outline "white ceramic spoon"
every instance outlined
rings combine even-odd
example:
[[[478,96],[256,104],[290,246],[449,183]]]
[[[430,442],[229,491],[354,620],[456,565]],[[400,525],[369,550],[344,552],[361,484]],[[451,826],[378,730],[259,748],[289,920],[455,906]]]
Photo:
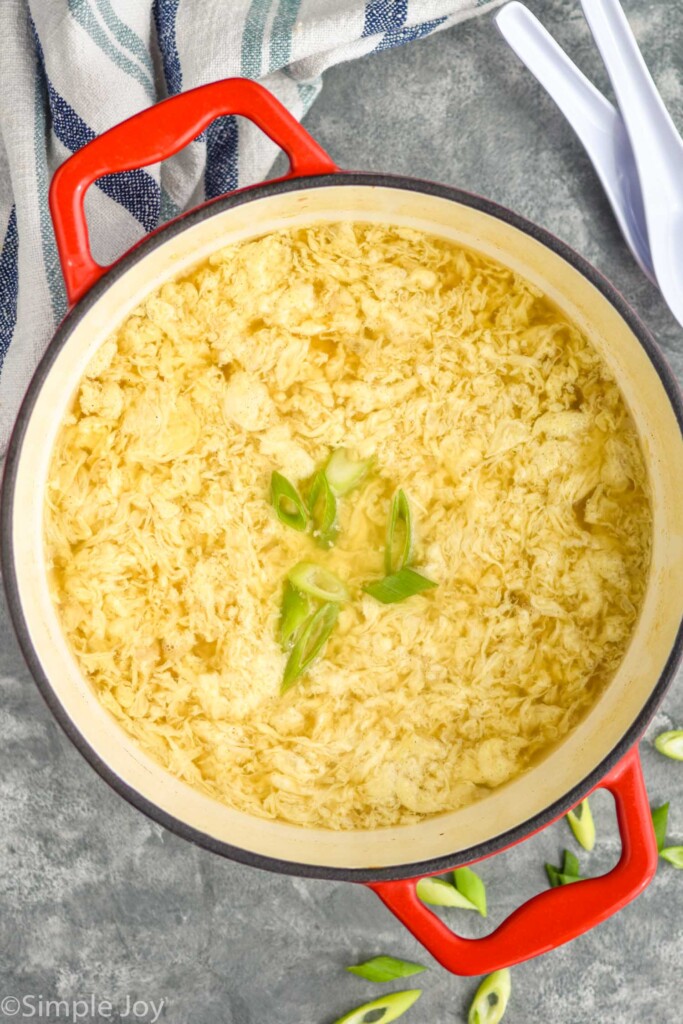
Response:
[[[503,7],[496,17],[497,26],[510,46],[555,102],[577,134],[594,166],[626,242],[638,264],[649,279],[655,282],[638,174],[628,135],[622,117],[612,104],[595,88],[533,14],[521,3],[516,0]]]
[[[645,211],[651,254],[658,284],[669,307],[679,323],[683,325],[683,142],[676,129],[647,68],[622,8],[617,0],[581,0],[584,14],[608,72],[634,153]]]

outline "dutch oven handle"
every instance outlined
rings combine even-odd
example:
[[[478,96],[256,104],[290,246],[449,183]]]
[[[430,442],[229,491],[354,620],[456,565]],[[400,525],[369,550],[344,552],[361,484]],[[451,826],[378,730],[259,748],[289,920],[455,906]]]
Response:
[[[371,887],[395,915],[445,968],[459,975],[482,975],[526,960],[549,951],[587,931],[616,912],[637,896],[652,879],[657,869],[658,853],[638,750],[635,746],[596,788],[607,788],[614,797],[622,846],[621,859],[608,874],[545,891],[529,900],[514,912],[490,935],[477,939],[466,939],[455,934],[416,896],[416,879],[370,883]]]
[[[284,178],[330,173],[338,170],[333,161],[277,99],[265,88],[247,79],[233,78],[207,84],[169,98],[135,115],[102,134],[78,151],[60,166],[54,175],[50,189],[50,207],[69,303],[74,304],[108,269],[93,260],[84,209],[84,199],[87,189],[100,177],[114,173],[138,169],[161,161],[175,154],[192,141],[217,118],[226,115],[239,115],[248,118],[285,151],[290,161],[290,172]]]

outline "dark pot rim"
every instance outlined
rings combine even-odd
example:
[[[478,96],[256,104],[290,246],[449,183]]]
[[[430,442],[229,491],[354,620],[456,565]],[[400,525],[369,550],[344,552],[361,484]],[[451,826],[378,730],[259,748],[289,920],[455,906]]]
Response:
[[[12,434],[6,458],[0,506],[0,554],[9,609],[23,655],[44,698],[63,730],[87,761],[112,788],[145,815],[188,841],[228,858],[252,866],[283,874],[363,883],[408,878],[444,871],[487,857],[526,838],[567,812],[603,779],[639,740],[662,700],[683,654],[683,612],[675,641],[664,668],[642,708],[619,742],[583,780],[547,808],[511,829],[463,851],[415,863],[373,868],[341,868],[293,862],[255,853],[218,840],[159,808],[116,775],[90,746],[64,710],[39,661],[20,602],[12,542],[14,491],[23,441],[35,402],[58,354],[79,321],[96,304],[107,289],[153,249],[201,221],[227,209],[280,193],[325,187],[366,186],[418,192],[455,202],[502,220],[545,245],[582,274],[610,302],[635,335],[657,371],[683,435],[683,401],[675,378],[650,334],[620,293],[587,261],[554,235],[506,208],[480,196],[453,187],[413,178],[365,172],[345,172],[269,182],[219,198],[183,215],[146,238],[121,258],[68,313],[51,341],[29,385]]]

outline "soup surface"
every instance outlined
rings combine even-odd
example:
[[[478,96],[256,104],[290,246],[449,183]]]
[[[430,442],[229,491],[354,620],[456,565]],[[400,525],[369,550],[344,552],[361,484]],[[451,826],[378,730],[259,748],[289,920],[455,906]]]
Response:
[[[147,752],[188,783],[237,809],[306,826],[352,829],[394,825],[459,808],[516,777],[562,739],[594,703],[623,658],[645,588],[650,548],[650,512],[645,468],[634,427],[611,373],[587,340],[536,288],[489,259],[412,229],[342,222],[283,232],[226,248],[147,299],[100,348],[82,380],[52,457],[46,514],[46,540],[54,599],[74,656],[102,702]],[[282,649],[280,615],[286,574],[302,560],[333,572],[349,591],[319,657],[281,694],[283,675],[302,627]],[[312,529],[298,531],[277,517],[271,499],[271,473],[282,473],[306,501],[312,479],[340,447],[354,460],[373,460],[367,475],[337,502],[337,531],[326,548]],[[408,499],[414,537],[409,565],[438,586],[386,605],[361,588],[384,577],[387,518],[398,488]]]

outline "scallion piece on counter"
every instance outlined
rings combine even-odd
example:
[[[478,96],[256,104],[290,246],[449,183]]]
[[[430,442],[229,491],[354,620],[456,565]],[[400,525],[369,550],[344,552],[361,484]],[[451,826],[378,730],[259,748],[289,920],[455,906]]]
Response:
[[[341,447],[332,452],[324,469],[324,473],[334,494],[338,496],[343,496],[359,485],[368,473],[372,463],[372,459],[362,460],[356,460],[351,455],[349,449]]]
[[[683,761],[683,730],[672,730],[659,734],[654,741],[655,748],[662,754],[674,760]]]
[[[683,846],[674,846],[665,848],[660,851],[660,856],[669,862],[676,868],[683,869]]]
[[[397,603],[409,597],[427,590],[436,588],[438,584],[410,568],[404,567],[399,571],[384,578],[364,585],[363,590],[380,602],[386,604]]]
[[[468,1024],[499,1024],[505,1013],[511,992],[511,977],[509,969],[503,969],[492,973],[483,980],[476,992],[468,1013]]]
[[[580,881],[582,877],[575,875],[566,875],[557,868],[546,862],[545,867],[551,887],[556,887],[569,884]]]
[[[579,878],[580,865],[576,855],[565,849],[563,858],[562,873],[568,876],[573,876]]]
[[[555,887],[568,884],[582,880],[582,876],[579,873],[580,867],[577,857],[566,849],[564,852],[562,868],[558,868],[553,865],[546,863],[545,867],[551,887]]]
[[[284,524],[300,532],[306,531],[308,523],[308,513],[305,503],[294,485],[285,476],[274,470],[271,477],[271,501],[279,520]]]
[[[366,980],[377,983],[383,983],[424,972],[427,968],[420,964],[388,956],[379,956],[360,964],[347,967],[347,971]]]
[[[406,990],[387,995],[362,1005],[339,1018],[333,1024],[366,1024],[371,1021],[381,1024],[390,1024],[406,1013],[422,994],[422,990]]]
[[[345,585],[333,572],[312,562],[303,561],[298,563],[287,573],[287,578],[294,587],[303,594],[309,595],[322,601],[340,603],[348,600],[349,594]]]
[[[322,605],[307,621],[290,653],[284,672],[281,688],[281,694],[285,694],[289,690],[299,677],[305,673],[322,650],[326,643],[335,625],[339,612],[339,605],[332,603],[327,603]]]
[[[457,890],[478,910],[482,917],[487,917],[487,901],[485,884],[479,876],[469,867],[454,869],[454,879]]]
[[[416,887],[416,892],[418,896],[424,903],[435,906],[454,907],[471,910],[477,910],[476,905],[472,902],[449,882],[438,878],[426,877],[419,880]]]
[[[585,850],[590,851],[594,848],[596,837],[596,832],[593,818],[588,799],[584,799],[577,810],[573,810],[567,813],[566,817],[569,825],[577,841]]]
[[[280,623],[280,642],[283,650],[289,649],[295,641],[299,630],[311,613],[311,603],[307,595],[303,594],[293,586],[287,579],[284,586]]]
[[[315,476],[312,483],[308,501],[308,506],[313,525],[313,535],[319,545],[326,548],[331,547],[335,542],[339,529],[337,518],[337,501],[324,472],[318,471]]]
[[[666,842],[666,834],[668,823],[669,801],[659,807],[651,810],[652,821],[656,838],[657,848],[660,853],[664,849]]]
[[[392,500],[387,529],[385,553],[385,573],[389,576],[407,566],[410,560],[413,540],[411,512],[407,496],[403,489],[398,489]]]

